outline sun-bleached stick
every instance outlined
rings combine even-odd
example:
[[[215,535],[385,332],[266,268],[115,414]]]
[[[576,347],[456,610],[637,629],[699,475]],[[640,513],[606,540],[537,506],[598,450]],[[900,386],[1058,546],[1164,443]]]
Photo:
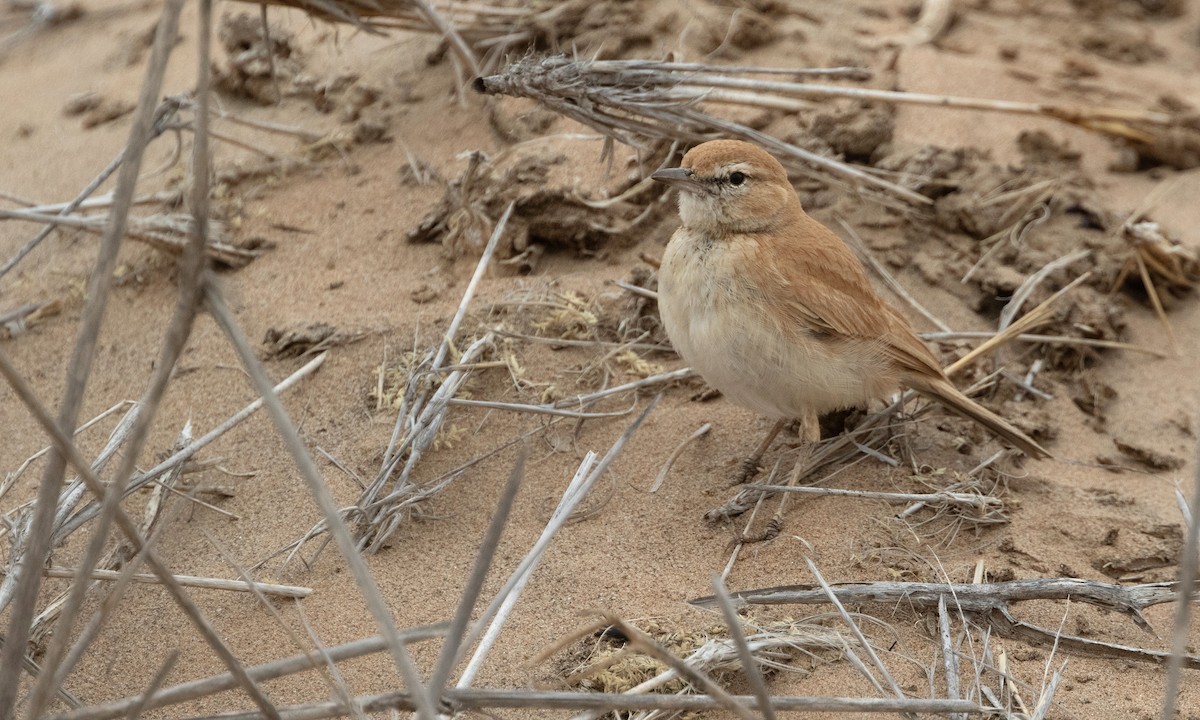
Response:
[[[130,481],[127,493],[134,492],[181,463],[185,462],[202,449],[242,422],[263,406],[263,400],[259,398],[248,404],[232,416],[196,440]],[[328,353],[322,353],[297,370],[274,387],[275,393],[280,394],[293,387],[301,380],[315,372],[327,359]],[[93,502],[80,510],[56,531],[56,541],[60,541],[91,519],[99,510],[99,503]]]
[[[383,598],[344,521],[329,489],[308,452],[302,439],[272,387],[266,372],[211,278],[206,284],[206,300],[214,318],[225,333],[260,395],[277,431],[287,447],[319,508],[325,517],[329,530],[351,570],[356,583],[382,634],[388,641],[389,651],[410,692],[416,699],[420,720],[435,720],[437,713],[394,623],[391,612]]]
[[[461,645],[464,651],[482,636],[479,645],[457,683],[456,688],[469,687],[482,666],[502,627],[550,542],[561,527],[567,522],[578,505],[646,418],[658,401],[656,397],[617,440],[603,458],[596,464],[596,453],[591,451],[585,456],[540,537],[478,620]]]
[[[142,707],[146,710],[169,706],[212,695],[238,687],[238,682],[229,672],[163,688],[148,697],[140,695],[79,709],[53,716],[49,720],[109,720],[128,716],[133,708]],[[245,672],[256,681],[265,681],[313,669],[326,661],[338,662],[387,651],[387,642],[380,634],[342,644],[288,657],[263,664],[247,667]],[[408,643],[432,639],[444,635],[445,623],[421,626],[400,631],[401,641]]]
[[[165,76],[166,60],[174,43],[182,0],[168,0],[157,27],[152,55],[141,90],[127,146],[127,153],[119,171],[113,209],[88,286],[87,297],[75,345],[68,366],[66,386],[59,408],[57,427],[69,436],[76,426],[112,284],[112,277],[125,229],[128,212],[146,147],[152,136],[153,115]],[[15,668],[21,665],[42,580],[40,571],[50,551],[56,501],[66,465],[60,452],[50,454],[40,482],[27,545],[13,569],[17,572],[16,593],[11,604],[4,646],[0,650],[0,667]],[[0,672],[0,709],[14,708],[20,672]]]
[[[252,592],[251,586],[246,581],[176,574],[175,578],[182,586],[198,588],[244,592]],[[265,594],[291,598],[304,598],[312,593],[313,588],[257,582],[256,586]],[[58,567],[49,567],[44,572],[45,576],[59,578],[73,578],[79,573],[77,569]],[[116,580],[122,574],[118,571],[93,569],[87,577],[97,580]],[[151,584],[159,584],[159,580],[155,575],[139,573],[131,577],[132,582]]]

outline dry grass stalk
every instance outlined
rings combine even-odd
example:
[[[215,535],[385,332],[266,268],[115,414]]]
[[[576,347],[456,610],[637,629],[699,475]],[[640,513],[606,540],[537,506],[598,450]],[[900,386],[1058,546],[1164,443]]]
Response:
[[[953,595],[958,610],[979,620],[1000,634],[1038,644],[1054,645],[1084,653],[1148,663],[1162,663],[1170,657],[1169,653],[1092,640],[1045,629],[1019,620],[1013,616],[1009,606],[1011,602],[1045,599],[1079,601],[1125,614],[1139,627],[1149,632],[1154,632],[1140,612],[1147,607],[1179,599],[1181,585],[1177,583],[1157,583],[1128,586],[1071,578],[1047,578],[984,584],[884,582],[841,583],[830,588],[841,601],[851,603],[903,603],[917,610],[935,613],[939,595]],[[796,585],[735,593],[734,600],[749,604],[814,604],[828,601],[827,591],[812,585]],[[1180,662],[1190,668],[1200,668],[1200,657],[1185,654]],[[715,600],[711,597],[692,600],[693,605],[711,605]]]
[[[596,462],[596,452],[589,451],[583,459],[541,535],[502,588],[476,621],[461,645],[464,650],[480,642],[455,686],[460,689],[469,687],[481,668],[520,595],[549,544],[561,527],[571,521],[577,508],[657,403],[657,398],[650,403],[613,444],[603,458]]]
[[[675,462],[687,448],[690,444],[706,435],[710,432],[712,427],[710,423],[705,423],[688,437],[681,442],[672,452],[664,463],[654,482],[648,490],[649,493],[655,493],[661,488]]]
[[[441,491],[452,478],[438,485],[418,485],[410,481],[413,471],[423,455],[432,445],[445,422],[449,402],[473,373],[471,369],[455,370],[446,375],[442,371],[474,295],[489,266],[514,207],[511,202],[495,226],[452,320],[437,350],[426,356],[412,372],[403,394],[393,431],[380,471],[360,496],[353,512],[357,515],[357,545],[370,552],[377,552],[400,525],[413,505]],[[494,334],[488,333],[469,345],[453,364],[469,367],[481,359],[484,353],[494,348]],[[401,469],[391,491],[383,496],[383,490],[397,469]],[[307,537],[311,537],[318,528],[314,528]]]
[[[446,639],[440,652],[429,682],[429,692],[432,697],[439,698],[447,684],[465,646],[464,642],[467,628],[490,567],[502,533],[515,500],[530,448],[527,444],[522,446],[510,477],[486,530],[471,572],[460,598],[459,603],[446,635]]]
[[[1189,662],[1187,651],[1187,641],[1189,632],[1191,607],[1195,601],[1193,593],[1187,590],[1196,588],[1200,572],[1200,519],[1192,510],[1200,512],[1200,445],[1198,445],[1196,466],[1194,472],[1191,507],[1180,498],[1180,508],[1185,520],[1186,538],[1183,553],[1179,566],[1179,587],[1183,589],[1185,594],[1176,611],[1173,627],[1170,657],[1167,661],[1167,676],[1161,713],[1162,720],[1170,720],[1175,717],[1183,667],[1196,667],[1195,663]]]
[[[1030,311],[1005,327],[945,369],[946,374],[951,376],[968,366],[980,358],[1002,347],[1030,329],[1049,319],[1053,303],[1078,285],[1086,281],[1091,275],[1090,271],[1084,273],[1056,292]]]
[[[177,574],[175,577],[182,586],[187,587],[233,591],[238,592],[252,592],[251,584],[245,581]],[[257,582],[253,584],[264,594],[288,598],[304,598],[312,593],[312,589],[307,587]],[[44,570],[45,577],[66,578],[74,578],[79,573],[78,569],[58,567],[49,567]],[[94,569],[88,577],[97,580],[117,580],[121,573],[110,570]],[[132,582],[156,584],[160,581],[152,574],[136,574],[131,577]]]
[[[160,689],[149,695],[144,694],[51,716],[49,720],[109,720],[129,716],[132,709],[139,707],[148,710],[174,705],[224,692],[238,687],[238,682],[229,672]],[[284,658],[246,668],[247,674],[256,681],[266,681],[314,669],[327,660],[335,663],[387,651],[387,642],[380,634],[323,649]],[[400,631],[401,639],[407,644],[441,637],[445,631],[445,624],[421,626]]]
[[[176,468],[181,467],[205,447],[245,420],[262,407],[263,401],[259,399],[250,403],[222,423],[151,468],[130,480],[126,495],[138,490]],[[65,541],[67,537],[94,518],[99,511],[99,502],[94,500],[68,516],[55,531],[54,542],[56,546]],[[328,354],[322,354],[311,360],[275,386],[275,393],[282,393],[290,389],[322,367]]]
[[[827,583],[814,562],[809,558],[805,556],[805,562],[825,595],[834,606],[876,668],[887,682],[893,693],[900,700],[907,699],[883,662],[851,616],[846,610],[838,597]],[[868,678],[878,687],[871,675],[867,672]]]
[[[125,224],[145,149],[152,136],[153,116],[165,74],[166,61],[176,36],[181,0],[174,0],[166,4],[157,29],[151,59],[142,88],[115,190],[110,224],[104,235],[98,260],[89,282],[87,297],[76,345],[69,364],[68,378],[55,430],[66,428],[64,444],[70,445],[69,437],[76,425],[108,297],[119,248],[125,233]],[[39,486],[27,550],[16,570],[16,594],[12,603],[5,643],[0,650],[0,667],[16,668],[23,658],[41,583],[41,569],[50,551],[50,537],[58,493],[66,464],[59,451],[50,455]],[[15,707],[19,672],[0,673],[0,708]]]
[[[196,232],[191,214],[168,213],[129,218],[126,232],[130,238],[149,245],[161,251],[177,256],[184,252],[188,238]],[[52,215],[25,210],[0,209],[0,219],[14,219],[70,227],[97,234],[103,233],[109,222],[108,215],[102,214],[84,216],[63,214]],[[237,246],[224,239],[225,233],[223,224],[209,219],[210,230],[205,251],[212,260],[232,268],[242,268],[262,253]]]
[[[534,98],[551,109],[634,147],[645,145],[648,139],[696,143],[720,137],[735,137],[759,144],[780,158],[790,171],[872,192],[880,198],[918,206],[929,205],[929,198],[856,167],[809,151],[741,124],[705,112],[700,106],[714,88],[736,84],[761,89],[777,85],[768,81],[742,80],[719,73],[739,74],[764,70],[752,68],[727,69],[708,66],[711,72],[698,75],[694,65],[641,60],[619,61],[579,61],[562,56],[528,57],[506,67],[500,74],[475,79],[477,92]]]
[[[446,690],[443,698],[454,715],[471,711],[488,715],[488,709],[600,710],[607,712],[642,711],[697,712],[722,708],[721,702],[707,695],[632,695],[626,694],[466,688]],[[774,696],[770,703],[776,712],[873,714],[898,712],[944,714],[967,713],[987,716],[1004,713],[1001,708],[984,706],[964,700],[829,697],[823,696]],[[281,720],[320,720],[348,715],[352,710],[337,700],[279,707]],[[415,708],[413,699],[401,690],[355,697],[354,704],[364,712],[411,711]],[[250,711],[222,714],[219,720],[262,720],[262,713]],[[730,695],[731,701],[743,707],[754,706],[755,696]]]
[[[1116,341],[1088,338],[1081,338],[1065,336],[1045,335],[1033,333],[1021,333],[1014,337],[1011,341],[1055,345],[1075,345],[1133,352],[1163,358],[1168,357],[1167,353],[1138,345]],[[933,341],[951,341],[963,339],[980,339],[987,340],[993,338],[997,333],[985,331],[962,331],[958,332],[936,332],[920,333],[922,339]]]
[[[958,492],[947,490],[931,493],[901,493],[818,487],[750,484],[745,489],[764,491],[836,496],[883,500],[890,502],[920,502],[934,506],[953,506],[965,509],[985,519],[1003,511],[1003,501],[998,498],[980,493]]]
[[[269,0],[266,4],[297,8],[313,16],[332,22],[348,23],[368,32],[379,32],[384,23],[375,22],[375,18],[391,18],[401,21],[401,27],[437,33],[446,39],[454,53],[461,81],[466,71],[468,77],[480,73],[479,62],[472,48],[459,32],[454,22],[447,20],[439,9],[427,0]]]
[[[174,578],[172,573],[146,544],[133,521],[123,509],[117,507],[114,518],[120,531],[134,543],[139,552],[144,552],[146,561],[181,609],[226,666],[239,685],[255,700],[263,699],[262,693],[246,674],[241,664],[221,639],[202,612]],[[35,395],[28,383],[16,370],[4,355],[0,353],[0,371],[23,404],[31,411],[38,423],[52,440],[58,453],[77,470],[92,494],[99,498],[106,496],[106,486],[90,468],[86,461]]]
[[[114,173],[120,169],[130,155],[131,145],[127,145],[76,197],[56,212],[63,216],[72,214]],[[154,112],[154,120],[145,139],[146,144],[165,131],[178,109],[178,99],[166,98]],[[4,276],[45,239],[55,229],[56,225],[47,224],[13,256],[0,267],[0,277]],[[114,192],[110,194],[111,199],[108,205],[114,208],[118,206],[117,197],[125,197]],[[140,147],[134,154],[140,166],[142,151]],[[131,197],[120,201],[131,205],[135,202]],[[163,52],[156,44],[155,53]]]
[[[340,511],[298,432],[273,389],[265,370],[210,277],[205,284],[205,297],[215,319],[227,336],[260,395],[277,431],[284,441],[318,506],[324,515],[329,531],[350,568],[362,596],[388,644],[389,651],[409,691],[415,699],[420,720],[434,720],[436,716],[433,704],[392,619],[392,615],[341,516]],[[200,113],[198,117],[205,117],[208,113]]]

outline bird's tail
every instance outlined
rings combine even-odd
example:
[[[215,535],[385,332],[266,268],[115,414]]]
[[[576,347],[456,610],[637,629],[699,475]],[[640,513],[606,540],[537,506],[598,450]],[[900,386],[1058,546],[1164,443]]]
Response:
[[[944,378],[913,377],[905,379],[907,385],[917,392],[982,425],[996,435],[1006,440],[1030,457],[1037,459],[1052,457],[1050,453],[1038,443],[1012,424],[966,396]]]

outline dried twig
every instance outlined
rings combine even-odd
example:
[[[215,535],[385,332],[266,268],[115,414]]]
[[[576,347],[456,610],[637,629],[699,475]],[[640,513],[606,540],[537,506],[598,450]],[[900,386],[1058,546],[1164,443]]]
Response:
[[[1167,663],[1167,673],[1161,715],[1162,720],[1171,720],[1175,715],[1183,666],[1196,667],[1188,661],[1187,647],[1190,624],[1191,605],[1195,601],[1189,592],[1178,605],[1174,621],[1170,657]],[[1200,562],[1200,518],[1191,511],[1200,512],[1200,445],[1198,447],[1190,511],[1185,503],[1180,502],[1185,521],[1186,537],[1179,569],[1180,588],[1196,588]]]
[[[982,514],[988,514],[996,511],[1003,507],[1003,502],[998,498],[983,494],[946,491],[931,493],[901,493],[804,486],[748,484],[745,489],[773,492],[780,492],[876,499],[892,502],[922,502],[926,504],[958,506],[971,509]]]
[[[182,586],[187,587],[245,592],[251,592],[250,584],[244,581],[176,574],[175,578]],[[312,593],[312,588],[268,583],[256,582],[258,589],[265,594],[293,598],[303,598]],[[59,578],[74,578],[79,574],[78,569],[55,567],[44,569],[45,576]],[[116,580],[121,573],[110,570],[95,569],[87,576],[91,579],[100,580]],[[150,574],[136,574],[131,577],[132,582],[154,584],[159,584],[158,578]]]
[[[895,582],[845,583],[832,586],[832,590],[843,602],[854,603],[878,602],[888,604],[905,603],[918,610],[935,613],[939,595],[953,594],[959,611],[977,616],[1001,634],[1039,643],[1058,644],[1065,648],[1105,656],[1157,663],[1171,657],[1168,653],[1097,641],[1047,630],[1016,619],[1007,605],[1011,602],[1042,599],[1072,599],[1127,614],[1137,626],[1151,633],[1150,626],[1141,613],[1144,608],[1178,599],[1180,585],[1176,583],[1161,583],[1127,586],[1070,578],[1048,578],[985,584],[956,584]],[[812,585],[799,585],[734,593],[735,601],[751,604],[825,603],[829,599],[824,591]],[[1200,656],[1185,655],[1182,661],[1188,668],[1200,668]],[[711,605],[715,600],[710,597],[691,601],[698,605]]]
[[[880,193],[885,197],[922,207],[931,203],[927,197],[858,168],[772,137],[742,124],[705,113],[699,106],[716,87],[752,88],[773,92],[777,87],[795,84],[742,79],[728,76],[757,70],[741,68],[698,74],[691,65],[641,60],[621,61],[579,61],[560,56],[527,57],[505,68],[501,74],[477,78],[473,86],[478,92],[533,98],[554,110],[629,145],[640,146],[646,139],[699,142],[720,137],[736,137],[757,143],[777,155],[791,171]]]
[[[710,423],[705,423],[688,437],[681,442],[672,452],[664,463],[654,482],[648,490],[649,493],[655,493],[660,489],[674,464],[691,443],[706,435],[711,431],[712,427]]]
[[[128,716],[131,709],[138,707],[148,710],[177,704],[227,691],[238,686],[237,680],[228,672],[161,689],[148,696],[141,695],[84,708],[54,716],[50,720],[108,720]],[[338,662],[387,651],[387,641],[380,635],[366,638],[245,668],[247,675],[256,681],[265,681],[313,669],[326,660]],[[401,641],[408,643],[436,638],[444,634],[445,624],[422,626],[400,631]]]
[[[541,535],[503,587],[477,620],[461,646],[464,650],[479,640],[479,645],[457,683],[456,688],[468,688],[481,668],[503,625],[550,542],[561,527],[569,521],[575,510],[595,483],[604,473],[609,465],[640,426],[658,401],[656,397],[630,425],[597,464],[595,452],[587,452]]]
[[[274,392],[264,369],[211,279],[206,285],[206,299],[215,319],[230,340],[263,400],[277,431],[283,439],[318,506],[324,515],[328,527],[353,574],[357,585],[388,644],[392,657],[412,695],[416,698],[418,713],[422,720],[434,720],[436,716],[433,704],[392,619],[391,611],[383,599],[340,514],[332,495],[278,397]]]
[[[57,428],[63,434],[66,445],[76,424],[112,282],[112,276],[125,228],[125,222],[146,147],[152,135],[153,115],[165,74],[166,60],[174,43],[182,0],[172,0],[166,4],[156,32],[154,46],[127,144],[127,152],[119,172],[110,224],[104,235],[98,259],[89,282],[86,303],[75,348],[70,361],[67,384],[60,406]],[[65,462],[60,451],[50,455],[40,483],[27,545],[14,566],[17,591],[12,604],[4,646],[0,650],[0,667],[17,668],[23,657],[41,583],[40,569],[49,553],[55,503],[65,468]],[[0,709],[15,706],[19,672],[0,673]]]
[[[182,255],[186,246],[186,239],[196,232],[192,216],[181,214],[158,214],[142,217],[130,217],[125,231],[130,238],[143,242],[159,250],[175,255]],[[56,226],[66,226],[98,234],[103,233],[109,221],[106,214],[84,216],[64,214],[53,215],[27,210],[0,209],[0,219],[22,220]],[[212,259],[233,268],[243,267],[261,254],[260,251],[238,247],[223,239],[224,229],[222,224],[209,220],[213,232],[209,234],[205,250]]]
[[[191,459],[195,454],[255,413],[264,404],[261,398],[248,404],[222,423],[148,470],[130,480],[125,495],[134,492]],[[61,544],[70,535],[96,516],[100,509],[98,501],[93,501],[69,517],[55,530],[54,541],[55,545]],[[280,394],[290,389],[320,368],[328,357],[326,352],[311,360],[275,386],[274,391]]]

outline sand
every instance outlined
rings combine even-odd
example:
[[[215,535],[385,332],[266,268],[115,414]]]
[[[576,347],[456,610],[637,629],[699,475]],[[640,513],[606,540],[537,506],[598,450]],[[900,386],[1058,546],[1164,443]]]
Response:
[[[224,179],[216,199],[234,241],[266,240],[271,246],[244,268],[220,272],[222,287],[250,339],[319,322],[358,339],[332,348],[322,368],[284,398],[339,505],[353,505],[360,489],[326,454],[366,479],[375,476],[396,417],[373,398],[381,364],[437,346],[471,276],[478,252],[408,241],[408,234],[443,199],[444,185],[407,180],[411,155],[446,180],[461,176],[470,150],[495,155],[513,141],[594,130],[546,115],[529,102],[455,93],[455,72],[431,35],[397,32],[380,38],[273,8],[271,22],[288,37],[292,95],[275,105],[236,95],[228,72],[219,105],[234,115],[340,139],[323,152],[301,147],[296,138],[218,122],[214,128],[289,161],[267,166],[258,154],[219,142],[213,167]],[[969,582],[979,561],[993,580],[1069,576],[1115,583],[1174,580],[1183,531],[1174,488],[1187,489],[1194,465],[1200,306],[1187,293],[1168,302],[1179,354],[1166,357],[1111,351],[1089,356],[1085,368],[1047,370],[1035,384],[1053,399],[1016,401],[1010,385],[993,406],[1040,429],[1057,460],[1004,462],[1001,484],[1008,522],[978,530],[900,522],[898,504],[831,497],[791,499],[779,538],[744,548],[726,583],[734,590],[813,582],[803,557],[811,557],[830,581],[915,580]],[[1149,109],[1164,95],[1200,98],[1200,15],[1188,5],[1178,17],[1143,13],[1139,3],[970,2],[937,44],[877,49],[872,39],[901,34],[911,25],[910,3],[808,3],[789,14],[781,3],[748,3],[768,12],[767,31],[711,40],[730,20],[729,6],[637,1],[640,20],[580,36],[581,56],[603,36],[621,57],[655,57],[679,49],[685,58],[768,65],[862,64],[878,71],[872,85],[921,92]],[[719,624],[719,617],[685,602],[708,593],[745,521],[709,524],[702,515],[731,497],[730,478],[769,423],[724,400],[693,401],[703,385],[695,380],[670,386],[585,504],[594,511],[556,536],[474,685],[484,688],[559,687],[571,650],[539,666],[527,661],[601,609],[645,625],[696,631]],[[67,201],[122,149],[130,115],[83,128],[89,117],[64,112],[73,95],[94,91],[110,107],[135,102],[146,58],[138,49],[159,15],[158,5],[84,0],[82,17],[35,33],[0,52],[0,190],[32,203]],[[211,464],[188,481],[227,492],[200,496],[232,516],[186,507],[162,529],[157,551],[177,573],[234,578],[227,556],[250,567],[296,540],[321,517],[266,415],[257,414],[199,454]],[[902,106],[895,113],[892,146],[977,149],[1000,169],[1028,164],[1018,147],[1020,133],[1039,129],[1082,159],[1043,172],[1083,177],[1106,209],[1126,216],[1156,191],[1149,216],[1190,251],[1200,250],[1200,173],[1162,168],[1119,173],[1122,150],[1103,137],[1047,119]],[[425,503],[367,563],[400,627],[449,619],[516,453],[511,447],[479,463]],[[485,276],[459,337],[470,340],[497,323],[527,333],[548,313],[504,303],[570,297],[599,301],[606,322],[630,311],[630,298],[612,285],[660,254],[674,223],[669,200],[660,200],[650,220],[611,239],[551,243],[526,275],[507,265]],[[275,557],[256,569],[258,579],[313,588],[305,600],[276,602],[274,615],[246,593],[195,590],[194,598],[244,664],[260,663],[311,649],[306,627],[327,646],[371,635],[376,626],[332,544],[312,564]],[[142,691],[169,655],[179,653],[166,685],[214,674],[223,668],[160,586],[135,585],[65,685],[87,705],[119,699]],[[58,402],[98,242],[94,235],[55,232],[0,283],[0,313],[31,303],[61,302],[61,310],[0,344],[47,404]],[[125,243],[82,418],[140,396],[154,364],[178,286],[173,262],[146,246]],[[965,255],[909,233],[853,194],[804,183],[801,196],[821,221],[849,218],[876,253],[900,252],[897,279],[938,317],[957,330],[993,329],[996,307],[978,304],[987,287],[957,282]],[[1035,702],[1046,671],[1068,659],[1051,717],[1156,717],[1163,694],[1164,668],[1000,638],[1025,702]],[[533,435],[525,477],[483,593],[489,600],[538,537],[585,451],[606,452],[631,417],[558,423]],[[256,397],[211,317],[200,317],[138,465],[149,468],[190,420],[198,436]],[[510,341],[501,345],[523,368],[521,391],[505,369],[482,370],[468,385],[470,398],[533,403],[597,389],[599,349]],[[415,478],[424,482],[548,422],[544,416],[453,407],[443,441],[418,463]],[[1110,642],[1168,651],[1175,604],[1149,608],[1150,635],[1116,613],[1059,601],[1020,604],[1015,611],[1028,622]],[[903,691],[929,697],[927,670],[940,662],[929,616],[900,605],[857,607],[889,625],[870,629]],[[968,471],[1000,446],[965,423],[936,411],[904,429],[919,474],[934,479]],[[546,140],[554,182],[602,196],[639,173],[619,147],[614,171],[600,157],[599,139]],[[777,694],[876,696],[877,692],[838,653],[825,653],[769,680]],[[7,387],[0,389],[0,467],[11,473],[47,441]],[[1120,307],[1120,341],[1168,351],[1168,337],[1142,292],[1129,287],[1092,305]],[[909,456],[896,468],[869,459],[848,467],[825,485],[879,491],[915,491]],[[169,134],[149,148],[139,193],[180,186],[187,175]],[[195,7],[188,5],[163,94],[193,88],[196,59]],[[399,687],[401,682],[384,654],[343,664],[344,682],[358,695]],[[264,685],[279,705],[326,700],[331,689],[312,672]],[[240,691],[149,713],[177,718],[253,708]],[[682,366],[672,353],[643,353],[652,368],[610,361],[609,385]],[[35,496],[40,460],[0,498],[4,513]],[[647,492],[671,450],[706,422],[713,430],[681,453],[660,491]],[[10,257],[37,229],[36,224],[0,223],[0,258]],[[1182,717],[1200,717],[1200,681],[1194,669],[1183,674]],[[1030,241],[1039,252],[1065,254],[1075,241],[1065,226]],[[827,612],[823,605],[752,609],[759,621]],[[72,567],[85,547],[83,532],[55,551],[52,565]],[[86,455],[102,448],[115,416],[80,436]],[[267,358],[272,379],[287,377],[307,358]],[[1016,345],[1003,358],[1022,376],[1037,353]],[[775,114],[766,128],[783,136],[801,129],[794,116]],[[438,643],[414,645],[418,665],[431,667]],[[258,14],[252,5],[220,3],[218,15]],[[270,99],[270,82],[260,77],[240,86]],[[43,601],[67,589],[67,580],[48,579]],[[1149,464],[1120,451],[1115,441],[1153,455]],[[105,595],[99,587],[82,608],[89,618]],[[1102,398],[1091,417],[1071,399]],[[501,711],[507,717],[550,716],[550,712]],[[1200,626],[1192,622],[1190,650],[1200,645]],[[599,409],[626,410],[628,395]],[[215,49],[215,65],[228,68],[226,51]],[[137,518],[147,494],[128,501]],[[955,235],[939,226],[929,240]]]

